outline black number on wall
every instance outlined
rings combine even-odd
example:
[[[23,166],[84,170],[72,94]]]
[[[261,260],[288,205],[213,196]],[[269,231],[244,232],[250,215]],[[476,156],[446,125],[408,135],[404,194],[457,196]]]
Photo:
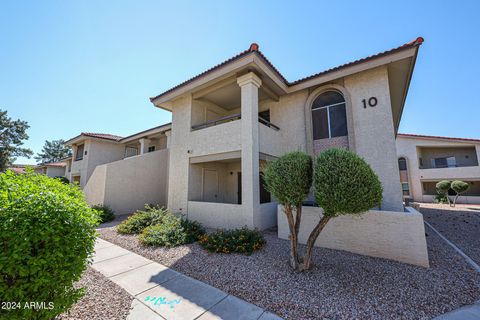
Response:
[[[375,107],[378,103],[378,101],[376,97],[370,97],[367,102],[367,100],[365,99],[362,100],[363,107],[366,109],[368,104],[369,107]]]

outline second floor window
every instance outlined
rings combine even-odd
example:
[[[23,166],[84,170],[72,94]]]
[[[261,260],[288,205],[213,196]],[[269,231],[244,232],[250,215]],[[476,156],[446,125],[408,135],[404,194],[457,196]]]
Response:
[[[149,146],[148,148],[148,152],[154,152],[156,147],[154,146]]]
[[[78,145],[76,151],[75,158],[76,162],[78,160],[82,160],[83,158],[84,148],[84,144],[80,144],[82,145]]]
[[[346,104],[343,95],[336,91],[327,91],[316,98],[312,105],[312,114],[313,136],[314,140],[338,137],[348,135],[346,113]]]
[[[402,157],[398,159],[399,170],[407,170],[407,166],[406,159]]]

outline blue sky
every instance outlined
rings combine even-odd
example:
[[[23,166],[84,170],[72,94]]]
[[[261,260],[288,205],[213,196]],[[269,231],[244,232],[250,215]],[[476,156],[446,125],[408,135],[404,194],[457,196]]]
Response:
[[[290,81],[360,58],[395,47],[421,36],[426,39],[420,50],[399,132],[480,138],[480,107],[476,96],[470,96],[479,89],[480,29],[480,1],[395,1],[147,1],[0,1],[0,108],[8,110],[10,117],[28,120],[30,138],[25,145],[38,153],[46,140],[71,138],[83,131],[112,133],[124,136],[170,121],[170,113],[153,107],[148,98],[161,92],[248,48],[251,42],[260,43],[260,49],[280,71]],[[17,163],[34,163],[33,159],[18,158]]]

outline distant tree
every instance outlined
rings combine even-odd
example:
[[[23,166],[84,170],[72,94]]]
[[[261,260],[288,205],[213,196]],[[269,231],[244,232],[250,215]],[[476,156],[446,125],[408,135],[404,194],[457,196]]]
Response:
[[[0,172],[6,171],[4,170],[15,161],[17,157],[21,156],[29,158],[33,153],[30,149],[21,147],[23,144],[29,137],[26,130],[30,127],[26,121],[18,120],[13,120],[9,118],[6,111],[0,109]]]
[[[460,194],[464,193],[469,190],[470,186],[467,182],[462,181],[458,180],[456,180],[451,183],[451,189],[456,193],[455,196],[453,203],[453,206],[455,206],[457,200],[460,195]]]
[[[442,180],[436,184],[436,188],[437,194],[442,195],[445,197],[449,205],[450,205],[450,200],[448,196],[448,191],[450,190],[451,186],[451,181],[447,180]]]
[[[44,163],[57,162],[64,158],[68,157],[72,155],[71,148],[64,146],[65,141],[61,139],[59,140],[45,141],[45,145],[43,146],[42,151],[35,156],[38,163]]]

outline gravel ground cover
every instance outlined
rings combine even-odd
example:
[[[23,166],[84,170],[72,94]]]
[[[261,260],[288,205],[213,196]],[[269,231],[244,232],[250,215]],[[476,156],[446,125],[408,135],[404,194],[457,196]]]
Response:
[[[115,320],[126,319],[130,309],[131,303],[133,299],[127,292],[109,280],[101,274],[89,267],[85,272],[80,280],[75,287],[82,287],[86,288],[86,295],[78,302],[74,306],[70,311],[59,316],[55,319],[70,320]]]
[[[144,247],[139,244],[137,236],[125,235],[118,235],[112,226],[98,230],[102,238],[246,300],[288,319],[429,319],[480,299],[480,276],[433,232],[428,232],[427,238],[431,265],[429,269],[412,266],[392,261],[321,248],[316,248],[314,254],[314,269],[301,274],[291,272],[287,264],[289,248],[288,241],[278,239],[275,232],[264,232],[267,243],[263,249],[250,256],[218,254],[211,254],[202,249],[197,243],[170,249]]]
[[[447,206],[426,206],[422,205],[420,208],[421,213],[424,215],[424,219],[428,222],[444,236],[461,249],[466,254],[480,265],[480,211],[474,210],[469,210],[465,208],[450,208]]]

